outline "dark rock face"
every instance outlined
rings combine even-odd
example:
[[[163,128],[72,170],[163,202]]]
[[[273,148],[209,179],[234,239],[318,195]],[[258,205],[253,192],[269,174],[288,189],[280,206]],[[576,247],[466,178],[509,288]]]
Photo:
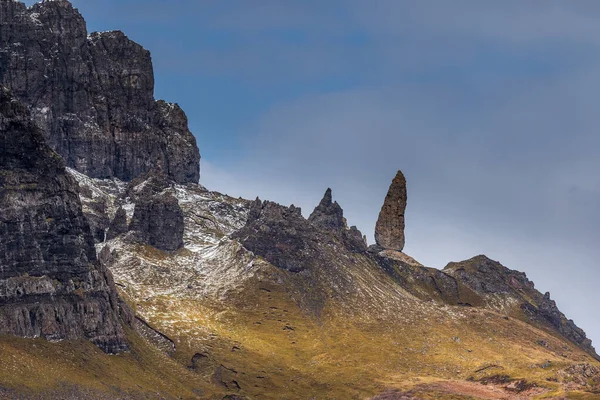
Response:
[[[407,199],[406,181],[404,176],[400,170],[393,180],[387,194],[376,224],[375,233],[376,244],[385,249],[402,251],[405,244],[405,237],[404,233],[405,223],[404,215],[406,207]]]
[[[328,187],[323,198],[308,218],[309,222],[321,229],[329,231],[338,237],[348,249],[357,252],[362,252],[366,251],[367,247],[366,241],[361,232],[354,226],[348,228],[346,220],[343,215],[343,211],[340,205],[336,202],[332,202],[332,191]]]
[[[128,232],[128,228],[127,217],[125,210],[121,207],[119,207],[116,212],[114,217],[110,224],[110,225],[106,233],[106,240],[111,240],[115,238],[124,233]]]
[[[140,175],[129,184],[124,195],[130,198],[135,204],[135,209],[128,230],[135,232],[138,240],[164,251],[176,251],[184,246],[183,238],[184,230],[184,216],[177,199],[172,195],[173,181],[166,175],[157,170]],[[121,215],[115,215],[114,224],[123,224],[122,220],[125,216],[124,210]],[[123,227],[114,227],[112,235],[118,232],[123,233]]]
[[[183,213],[176,198],[169,193],[164,193],[148,198],[143,198],[136,202],[134,214],[129,229],[136,232],[140,237],[141,240],[160,250],[169,251],[175,251],[183,247],[184,221]]]
[[[597,357],[591,342],[586,336],[585,332],[574,324],[572,320],[568,320],[551,299],[549,293],[543,294],[536,290],[534,284],[527,277],[525,273],[512,270],[485,256],[481,255],[468,260],[456,263],[450,263],[445,267],[444,272],[454,277],[460,282],[485,297],[500,296],[504,299],[514,299],[519,306],[521,313],[528,322],[533,322],[554,330],[592,355]]]
[[[426,301],[434,300],[441,304],[473,307],[484,306],[483,297],[469,287],[443,271],[423,266],[411,257],[403,253],[392,250],[383,250],[376,245],[372,245],[368,249],[370,256],[374,258],[379,266],[403,288],[416,297]]]
[[[300,209],[293,206],[287,207],[268,201],[262,202],[257,198],[249,213],[246,226],[233,234],[232,238],[240,239],[241,243],[249,250],[263,257],[272,264],[282,269],[292,272],[298,272],[318,266],[319,261],[316,257],[318,253],[319,237],[317,229],[303,218]]]
[[[12,97],[6,89],[0,87],[0,333],[28,337],[43,337],[54,340],[87,338],[107,352],[114,353],[128,349],[119,316],[119,303],[111,274],[97,262],[93,239],[79,200],[77,183],[66,173],[63,160],[46,145],[42,132],[32,121],[25,106]]]
[[[87,34],[85,21],[76,9],[66,0],[40,2],[28,8],[22,3],[11,0],[0,0],[0,84],[6,86],[22,101],[29,106],[35,119],[43,129],[49,145],[65,159],[68,166],[94,178],[117,178],[128,181],[140,174],[158,168],[178,183],[198,182],[200,157],[195,139],[188,129],[186,115],[177,105],[153,100],[154,80],[150,53],[118,31]]]

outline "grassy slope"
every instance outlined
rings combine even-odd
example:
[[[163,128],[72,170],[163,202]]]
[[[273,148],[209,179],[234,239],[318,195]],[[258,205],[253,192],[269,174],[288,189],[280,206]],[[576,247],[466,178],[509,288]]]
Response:
[[[0,387],[36,395],[57,397],[57,393],[75,393],[76,388],[86,390],[84,398],[144,397],[158,392],[165,398],[222,398],[225,393],[239,393],[255,399],[357,399],[368,398],[389,389],[414,390],[419,397],[457,399],[473,397],[445,393],[427,385],[438,381],[478,379],[494,375],[505,375],[535,383],[547,389],[543,396],[548,398],[565,393],[562,386],[549,380],[558,377],[561,370],[574,363],[593,363],[590,357],[575,347],[550,334],[515,319],[488,311],[472,308],[427,305],[408,297],[396,307],[352,311],[359,297],[351,294],[343,305],[331,297],[319,317],[299,308],[292,278],[265,263],[259,274],[225,300],[161,295],[143,299],[130,299],[141,309],[155,311],[146,315],[148,321],[176,342],[177,350],[173,360],[154,349],[130,332],[133,348],[131,353],[109,357],[87,342],[54,343],[4,337],[0,338]],[[207,355],[194,371],[188,369],[196,352]],[[598,395],[572,392],[568,398],[593,398]],[[375,276],[362,277],[370,280],[375,278],[385,283],[386,275],[371,271]],[[359,279],[365,271],[354,270],[354,278]],[[537,345],[538,340],[547,341],[548,347]],[[541,368],[548,360],[551,366]]]
[[[107,355],[91,343],[84,341],[70,341],[51,343],[41,339],[28,339],[0,336],[0,398],[15,398],[17,393],[25,398],[98,399],[139,398],[157,398],[156,393],[160,393],[161,398],[178,399],[196,399],[201,392],[205,398],[222,398],[222,391],[202,380],[198,376],[150,346],[132,331],[127,333],[132,345],[131,352],[118,355]]]
[[[547,395],[560,393],[562,386],[549,380],[556,378],[561,370],[574,363],[595,363],[587,354],[551,334],[515,319],[482,309],[457,307],[439,307],[422,303],[408,296],[403,303],[390,303],[393,307],[352,311],[360,299],[350,294],[341,305],[340,299],[329,298],[319,318],[298,307],[294,288],[297,284],[289,274],[267,266],[263,273],[248,281],[242,290],[232,294],[224,302],[202,299],[161,296],[145,299],[137,304],[142,308],[155,311],[146,315],[150,323],[176,341],[178,350],[176,357],[181,364],[190,365],[193,354],[200,353],[209,356],[198,371],[205,379],[215,381],[215,370],[222,366],[218,381],[233,391],[239,385],[243,394],[255,399],[308,398],[358,399],[370,397],[389,388],[410,389],[423,383],[439,380],[477,380],[494,375],[507,375],[512,378],[526,380],[547,389]],[[372,276],[362,278],[386,282],[387,276],[372,269]],[[354,279],[359,279],[365,271],[353,270]],[[546,341],[548,347],[539,346],[538,340]],[[549,360],[550,366],[542,368]]]

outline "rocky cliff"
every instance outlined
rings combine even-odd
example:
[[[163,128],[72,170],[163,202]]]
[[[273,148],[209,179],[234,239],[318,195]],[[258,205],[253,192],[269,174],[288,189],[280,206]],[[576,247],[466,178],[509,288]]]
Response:
[[[42,132],[32,121],[27,109],[0,86],[0,333],[28,337],[44,337],[51,340],[87,338],[107,352],[114,353],[128,349],[119,317],[119,302],[110,272],[98,264],[90,229],[82,213],[77,184],[66,172],[63,159],[46,145]]]
[[[12,0],[0,0],[0,84],[6,86],[22,101],[30,107],[33,116],[42,128],[50,146],[65,159],[67,165],[91,177],[102,178],[116,177],[127,182],[140,174],[158,168],[177,182],[198,182],[200,157],[195,139],[188,129],[186,115],[178,105],[154,100],[154,78],[150,53],[118,31],[87,34],[85,20],[67,0],[42,1],[28,8],[23,3]]]

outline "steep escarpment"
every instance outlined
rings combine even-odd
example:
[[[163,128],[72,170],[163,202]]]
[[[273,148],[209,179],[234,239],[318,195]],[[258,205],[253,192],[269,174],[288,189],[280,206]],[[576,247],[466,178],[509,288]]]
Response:
[[[32,121],[26,107],[13,98],[6,89],[0,87],[0,333],[26,337],[44,337],[50,340],[76,339],[87,338],[107,352],[114,353],[128,349],[119,317],[119,302],[110,273],[97,262],[92,236],[81,209],[77,183],[66,173],[63,160],[46,145],[41,131]]]
[[[154,77],[150,53],[118,31],[87,34],[85,20],[67,0],[39,2],[28,8],[22,3],[12,0],[0,0],[0,84],[9,88],[17,97],[31,108],[32,115],[43,129],[50,146],[65,159],[67,165],[91,177],[102,178],[117,178],[128,181],[145,172],[158,168],[177,182],[198,182],[200,157],[194,136],[189,132],[186,115],[178,105],[154,100]]]

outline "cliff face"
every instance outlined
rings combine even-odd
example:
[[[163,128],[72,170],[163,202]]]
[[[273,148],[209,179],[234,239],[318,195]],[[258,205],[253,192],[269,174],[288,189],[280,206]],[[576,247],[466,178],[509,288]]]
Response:
[[[13,98],[5,88],[0,87],[0,333],[28,337],[44,337],[50,340],[87,338],[107,352],[113,353],[125,350],[127,346],[118,314],[119,303],[110,273],[97,262],[92,236],[81,209],[77,182],[66,173],[63,160],[46,145],[41,131],[32,121],[26,107]]]
[[[154,78],[150,53],[118,31],[87,34],[85,20],[67,0],[45,1],[27,8],[23,3],[12,0],[0,0],[0,84],[6,86],[22,101],[30,107],[34,118],[43,129],[50,146],[65,159],[68,166],[94,178],[117,178],[128,181],[140,174],[158,168],[178,183],[198,182],[200,157],[195,139],[188,129],[186,115],[177,105],[153,100]]]

